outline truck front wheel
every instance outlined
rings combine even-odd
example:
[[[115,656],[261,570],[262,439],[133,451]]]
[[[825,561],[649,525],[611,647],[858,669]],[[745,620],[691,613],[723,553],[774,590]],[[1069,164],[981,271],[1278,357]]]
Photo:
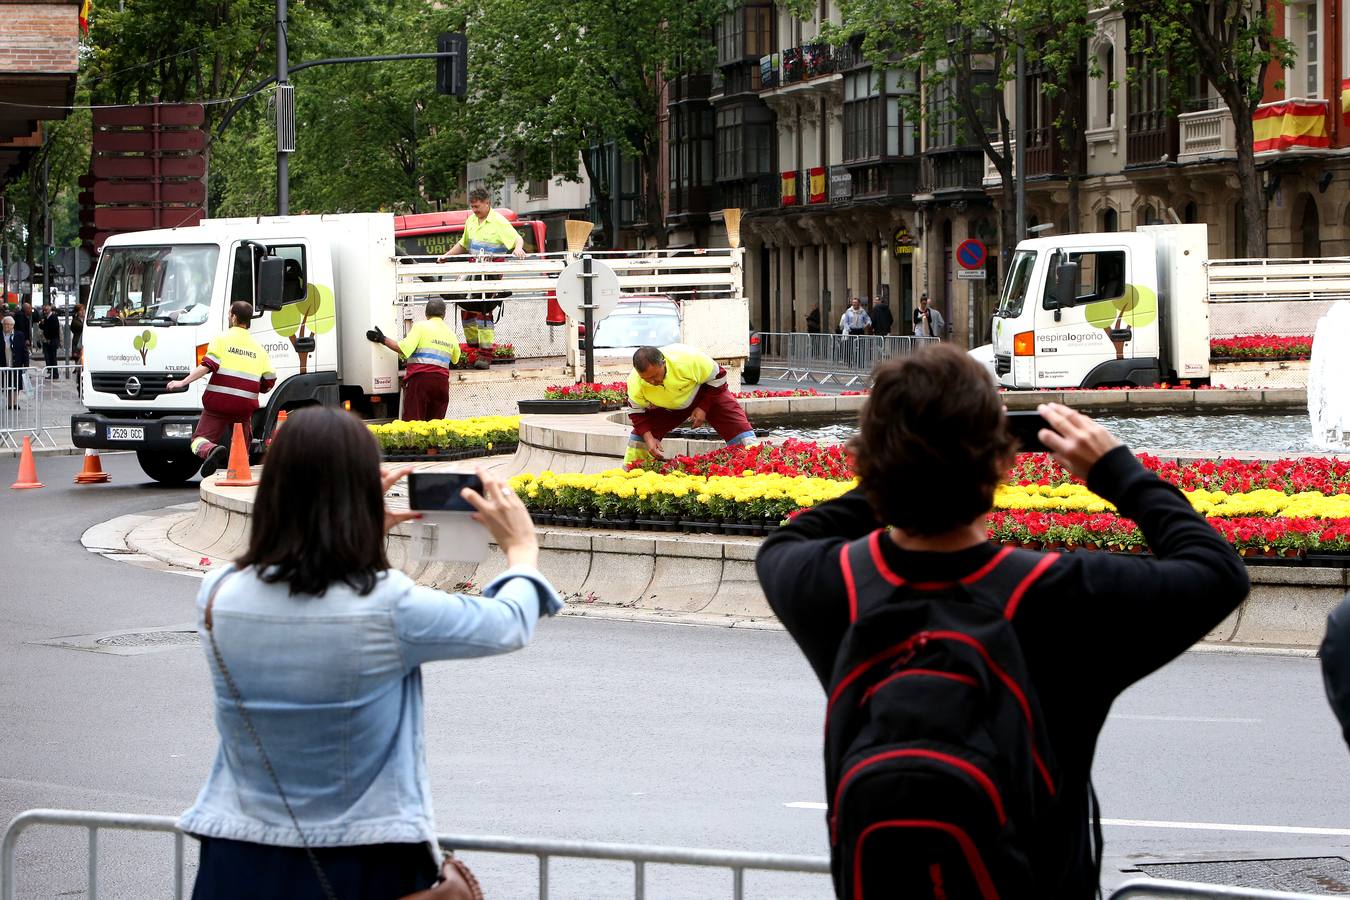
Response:
[[[143,451],[137,451],[137,459],[145,474],[156,481],[167,484],[179,484],[188,480],[201,468],[202,460],[194,454],[186,451],[175,452],[169,451]]]

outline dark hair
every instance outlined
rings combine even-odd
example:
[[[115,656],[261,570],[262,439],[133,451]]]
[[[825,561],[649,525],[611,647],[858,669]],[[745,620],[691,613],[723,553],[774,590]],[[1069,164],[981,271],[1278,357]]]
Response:
[[[642,346],[637,349],[633,356],[633,367],[640,373],[646,371],[649,367],[662,364],[665,358],[661,350],[653,346]]]
[[[875,367],[870,396],[860,416],[860,432],[848,443],[862,490],[879,518],[888,525],[926,535],[939,534],[968,523],[992,508],[994,493],[1015,453],[1016,441],[1009,429],[995,385],[987,370],[967,353],[951,345],[935,345],[906,357],[889,360]]]
[[[469,194],[470,203],[477,202],[490,202],[491,196],[489,192],[486,188],[479,187],[471,190]]]
[[[431,298],[426,302],[425,309],[425,314],[428,318],[435,317],[444,317],[446,310],[446,304],[444,300],[437,298]]]
[[[236,320],[241,328],[249,329],[253,314],[253,307],[249,302],[240,300],[232,303],[230,307],[230,313]]]
[[[263,582],[288,583],[292,594],[323,595],[333,582],[343,582],[364,596],[372,590],[380,573],[389,568],[384,541],[384,509],[377,441],[362,421],[345,411],[323,407],[307,407],[291,414],[269,448],[256,496],[248,548],[235,562],[240,568],[257,567]]]

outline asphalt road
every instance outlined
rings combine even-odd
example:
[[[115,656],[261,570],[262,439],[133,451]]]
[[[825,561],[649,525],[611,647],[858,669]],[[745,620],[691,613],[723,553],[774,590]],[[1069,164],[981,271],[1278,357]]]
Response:
[[[783,633],[565,618],[542,623],[533,646],[512,656],[427,666],[428,753],[439,826],[445,832],[611,841],[817,855],[825,850],[819,753],[822,707],[819,687]],[[0,521],[8,533],[0,596],[0,820],[35,806],[174,815],[192,802],[216,749],[205,663],[199,648],[181,647],[130,657],[29,644],[60,636],[189,623],[195,578],[149,571],[89,553],[78,542],[84,529],[103,520],[191,500],[195,490],[148,486],[130,456],[108,456],[113,485],[72,486],[79,458],[39,459],[45,490],[0,493]],[[1350,832],[1303,834],[1269,829],[1350,829],[1350,757],[1326,708],[1315,659],[1193,652],[1123,696],[1101,742],[1096,780],[1107,820],[1108,884],[1136,862],[1347,854]],[[85,838],[73,830],[30,831],[19,841],[19,897],[83,896]],[[166,837],[108,834],[102,841],[101,897],[168,897],[171,844]],[[631,897],[631,869],[596,863],[558,864],[551,880],[554,898]],[[730,875],[654,868],[648,897],[730,897]],[[496,897],[533,896],[535,862],[471,855]],[[749,875],[749,897],[828,897],[823,879]]]

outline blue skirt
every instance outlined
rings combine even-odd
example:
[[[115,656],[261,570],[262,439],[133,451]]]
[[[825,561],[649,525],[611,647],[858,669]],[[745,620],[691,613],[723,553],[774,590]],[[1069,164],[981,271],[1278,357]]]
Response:
[[[204,837],[200,839],[200,863],[192,896],[193,900],[327,900],[304,849]],[[319,848],[313,850],[338,900],[392,900],[431,887],[438,874],[427,844],[388,844]]]

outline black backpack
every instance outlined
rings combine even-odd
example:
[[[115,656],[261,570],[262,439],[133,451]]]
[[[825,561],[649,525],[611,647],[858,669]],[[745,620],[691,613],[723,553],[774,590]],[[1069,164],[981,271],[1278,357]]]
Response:
[[[988,900],[1037,896],[1030,851],[1038,828],[1047,820],[1059,783],[1012,617],[1026,590],[1059,556],[1003,548],[981,569],[957,582],[909,583],[889,569],[880,549],[885,532],[878,530],[841,548],[840,563],[848,592],[851,623],[836,657],[826,713],[825,763],[833,874],[838,897],[859,900],[882,897],[910,900]]]

